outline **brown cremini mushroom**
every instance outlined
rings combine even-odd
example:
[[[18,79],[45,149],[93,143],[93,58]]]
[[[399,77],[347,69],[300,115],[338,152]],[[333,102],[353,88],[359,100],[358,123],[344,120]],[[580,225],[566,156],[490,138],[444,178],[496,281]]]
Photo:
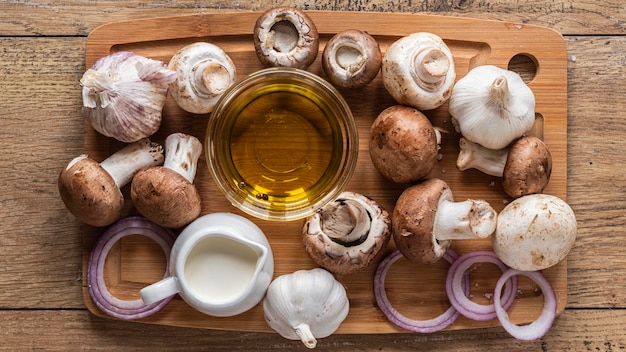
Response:
[[[396,183],[410,183],[426,177],[433,169],[437,160],[439,146],[441,137],[439,131],[433,127],[431,123],[425,115],[416,109],[401,105],[396,105],[383,110],[377,117],[371,127],[369,150],[371,160],[377,170],[386,178]]]
[[[131,181],[135,173],[144,168],[161,164],[164,160],[163,149],[160,145],[145,138],[129,144],[99,163],[91,159],[86,155],[81,155],[70,161],[60,174],[58,180],[58,187],[61,198],[70,212],[84,223],[94,226],[106,226],[111,224],[122,217],[124,205],[124,197],[120,189]]]
[[[253,38],[256,54],[260,62],[265,66],[292,67],[304,69],[310,66],[316,58],[319,50],[319,36],[315,25],[309,16],[299,9],[292,7],[276,7],[265,12],[257,19],[254,29]]]
[[[400,251],[409,261],[419,263],[433,263],[440,259],[454,240],[484,238],[489,237],[496,229],[497,213],[486,201],[469,199],[461,202],[454,202],[453,195],[447,183],[442,180],[434,178],[423,181],[404,190],[397,201],[392,216],[392,232],[395,244]]]
[[[375,260],[386,246],[390,238],[390,221],[388,212],[373,200],[361,194],[352,192],[344,192],[334,201],[329,203],[307,219],[302,229],[302,239],[305,250],[316,264],[338,275],[346,275],[362,270]]]
[[[529,194],[542,193],[549,183],[552,167],[552,159],[549,149],[541,139],[533,136],[524,136],[514,142],[510,147],[497,150],[492,150],[470,141],[462,137],[459,142],[460,152],[457,161],[457,166],[461,171],[474,168],[486,174],[502,178],[503,188],[506,194],[514,198]]]
[[[197,218],[201,210],[201,198],[193,183],[196,171],[198,159],[202,151],[202,146],[199,140],[192,136],[180,133],[175,133],[168,136],[165,141],[165,160],[163,166],[150,168],[139,171],[133,178],[131,186],[131,196],[137,210],[148,219],[161,226],[171,228],[179,228]]]
[[[378,42],[370,35],[364,31],[356,30],[345,30],[333,36],[327,43],[322,54],[322,67],[329,80],[335,85],[346,88],[356,88],[365,86],[375,78],[381,68],[382,54]]]

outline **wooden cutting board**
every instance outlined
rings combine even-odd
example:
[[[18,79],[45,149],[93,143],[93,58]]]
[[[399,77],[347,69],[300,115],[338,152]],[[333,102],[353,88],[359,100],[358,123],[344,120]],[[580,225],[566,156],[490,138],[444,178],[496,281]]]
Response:
[[[536,97],[537,122],[532,133],[544,139],[553,155],[553,172],[547,193],[566,199],[567,161],[567,98],[566,47],[562,36],[550,29],[514,23],[412,14],[308,11],[321,34],[320,56],[325,42],[335,33],[349,29],[365,30],[378,40],[383,53],[392,42],[410,33],[422,31],[435,33],[444,39],[453,53],[458,79],[475,66],[491,64],[519,72],[528,82]],[[137,20],[107,24],[97,28],[89,35],[86,48],[86,68],[90,68],[94,61],[111,53],[126,50],[167,62],[180,47],[196,41],[207,41],[223,47],[236,64],[239,78],[262,68],[253,51],[252,31],[259,12],[218,12],[202,14]],[[370,125],[379,112],[395,103],[384,88],[380,76],[363,89],[341,91],[352,109],[359,128],[360,142],[358,166],[347,190],[363,193],[376,200],[391,213],[397,197],[406,186],[392,184],[381,177],[371,163],[367,149]],[[442,261],[432,266],[414,266],[401,259],[392,268],[386,285],[389,298],[400,312],[413,319],[427,319],[442,313],[448,305],[444,287],[447,264]],[[159,280],[165,269],[164,257],[159,247],[138,236],[131,236],[119,242],[108,256],[105,272],[109,290],[119,298],[136,299],[140,288]],[[442,178],[449,183],[456,199],[478,198],[487,200],[498,212],[509,200],[502,191],[499,179],[473,171],[459,172],[455,166],[459,135],[454,131],[445,105],[437,110],[426,112],[435,126],[445,130],[441,152],[442,158],[430,176]],[[344,334],[392,333],[404,332],[388,322],[376,306],[372,289],[374,266],[367,271],[340,279],[346,287],[350,301],[350,313],[337,332]],[[261,304],[237,317],[217,318],[198,313],[176,296],[162,312],[138,321],[153,324],[246,331],[271,331],[264,321]],[[264,230],[272,246],[275,258],[275,276],[315,267],[301,247],[299,235],[303,222],[278,223],[252,219]],[[168,97],[161,128],[151,139],[161,144],[169,133],[186,132],[204,140],[207,116],[186,114]],[[510,311],[510,319],[518,323],[533,321],[540,313],[544,298],[535,284],[521,277],[518,298]],[[203,214],[220,211],[228,211],[246,216],[231,206],[219,192],[209,175],[203,154],[198,167],[196,183],[203,198]],[[487,264],[478,267],[472,274],[472,298],[484,304],[491,302],[498,270]],[[85,131],[85,152],[100,162],[123,145],[97,133],[87,123]],[[567,265],[563,262],[543,272],[556,291],[559,313],[565,308],[567,296]],[[490,249],[490,240],[454,242],[452,248],[460,254],[476,250]],[[476,322],[460,317],[449,329],[465,329],[499,325],[499,321]],[[90,250],[101,229],[88,228],[84,240],[84,273],[87,267]],[[84,274],[83,288],[85,304],[94,315],[107,316],[94,305],[89,295]],[[324,77],[319,58],[308,70]],[[135,213],[128,200],[127,213]],[[392,241],[387,251],[395,249]]]

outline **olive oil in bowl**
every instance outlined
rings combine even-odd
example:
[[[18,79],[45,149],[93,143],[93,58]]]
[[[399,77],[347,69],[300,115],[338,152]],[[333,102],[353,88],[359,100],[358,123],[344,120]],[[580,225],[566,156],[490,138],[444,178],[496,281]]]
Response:
[[[330,84],[314,74],[302,70],[287,68],[273,68],[256,72],[233,86],[222,96],[210,118],[207,133],[207,162],[216,183],[232,203],[249,214],[262,219],[279,220],[294,220],[308,216],[325,203],[334,199],[343,189],[351,177],[357,159],[358,139],[355,123],[347,105],[340,95]]]

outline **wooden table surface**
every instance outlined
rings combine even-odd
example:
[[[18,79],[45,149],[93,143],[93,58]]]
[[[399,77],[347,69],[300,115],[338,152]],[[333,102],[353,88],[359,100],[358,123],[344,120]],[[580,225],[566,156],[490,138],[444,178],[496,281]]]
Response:
[[[58,195],[56,177],[66,162],[83,151],[84,121],[80,113],[81,99],[78,82],[84,72],[86,35],[100,24],[122,20],[197,13],[224,9],[263,10],[276,5],[292,5],[303,9],[421,13],[508,21],[551,27],[564,35],[567,47],[568,111],[568,154],[567,199],[577,215],[579,229],[577,241],[568,258],[568,304],[548,334],[538,341],[518,342],[500,327],[428,334],[334,335],[319,342],[317,350],[398,351],[402,350],[489,351],[499,350],[516,351],[610,351],[626,349],[626,242],[624,238],[626,180],[622,165],[626,159],[626,128],[624,82],[626,78],[626,6],[622,0],[452,1],[435,0],[371,1],[284,1],[258,0],[250,3],[213,0],[201,2],[186,0],[177,2],[113,1],[2,1],[0,7],[0,141],[4,150],[0,155],[0,298],[0,348],[11,350],[47,349],[52,350],[268,350],[305,349],[299,342],[286,340],[274,333],[249,333],[179,328],[125,322],[92,316],[87,310],[82,300],[82,238],[85,227],[66,210]]]

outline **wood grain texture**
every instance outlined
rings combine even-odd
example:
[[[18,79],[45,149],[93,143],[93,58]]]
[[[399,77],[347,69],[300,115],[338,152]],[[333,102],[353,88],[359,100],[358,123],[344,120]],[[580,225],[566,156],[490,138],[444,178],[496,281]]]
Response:
[[[389,14],[354,12],[324,12],[308,11],[320,34],[322,51],[326,39],[343,30],[357,27],[375,37],[384,53],[387,47],[401,36],[416,32],[433,32],[446,40],[453,54],[457,77],[462,77],[474,66],[489,64],[507,68],[511,59],[521,53],[532,56],[538,67],[531,67],[536,73],[529,84],[535,95],[539,129],[552,154],[553,166],[547,193],[566,199],[567,134],[566,65],[565,42],[559,34],[546,28],[502,22],[408,14]],[[94,61],[113,52],[128,50],[166,63],[179,48],[194,41],[205,40],[219,45],[234,61],[239,78],[262,68],[253,50],[251,31],[259,12],[222,12],[218,14],[190,15],[111,23],[97,28],[89,36],[86,49],[86,68],[90,67]],[[371,163],[368,147],[370,125],[379,112],[395,103],[386,92],[379,77],[363,90],[341,90],[353,112],[359,131],[359,158],[356,170],[346,190],[362,193],[374,199],[391,213],[398,194],[408,185],[394,185],[380,177]],[[435,126],[445,131],[439,151],[442,157],[429,177],[441,178],[449,184],[456,200],[485,199],[498,211],[510,200],[505,196],[497,179],[478,172],[460,172],[456,167],[459,135],[455,133],[445,106],[426,113]],[[446,309],[445,286],[445,266],[438,270],[425,266],[415,269],[408,266],[403,270],[392,270],[387,281],[390,298],[399,310],[410,317],[424,319],[438,315]],[[403,331],[389,323],[376,306],[372,286],[376,266],[372,265],[365,271],[340,279],[347,289],[351,312],[339,328],[338,333],[395,333]],[[258,305],[249,312],[226,319],[205,316],[188,307],[181,299],[175,299],[161,312],[142,321],[158,324],[250,331],[271,331],[263,319],[262,307]],[[300,236],[303,220],[284,223],[262,221],[246,216],[256,223],[269,239],[275,257],[275,277],[315,266],[303,251]],[[162,144],[165,136],[177,132],[189,133],[204,141],[208,115],[191,115],[181,110],[169,96],[163,115],[163,125],[151,139]],[[207,172],[207,165],[202,155],[194,182],[203,200],[202,214],[220,211],[239,213],[221,194]],[[157,266],[151,282],[146,276],[146,269],[133,276],[126,265],[110,265],[105,271],[118,280],[110,279],[108,286],[126,292],[157,281],[164,270],[164,265]],[[519,323],[533,321],[537,315],[543,298],[533,293],[534,286],[521,279],[517,305],[510,311],[511,319]],[[119,144],[97,133],[87,124],[84,150],[99,162],[118,149]],[[567,299],[567,270],[564,262],[543,272],[557,293],[559,312],[564,309]],[[155,256],[162,257],[161,249],[144,253],[135,246],[122,244],[122,252],[131,253],[135,263],[150,262]],[[491,293],[498,271],[484,276],[483,280],[473,279],[474,284],[481,289],[471,291],[473,296],[482,297]],[[453,248],[458,253],[490,248],[490,240],[453,242]],[[463,329],[499,325],[496,319],[484,324],[460,318],[450,329]],[[324,77],[319,58],[308,70]],[[92,303],[87,293],[84,300],[94,314],[102,314]],[[124,256],[120,254],[110,263],[125,263]],[[84,259],[90,251],[91,240],[86,242]]]
[[[84,122],[79,112],[80,100],[77,85],[85,66],[86,35],[100,24],[118,20],[204,12],[209,7],[228,7],[227,3],[185,1],[148,3],[137,1],[116,2],[31,1],[0,3],[0,140],[3,150],[0,154],[0,309],[0,350],[62,350],[75,349],[98,350],[224,350],[305,350],[300,344],[270,333],[245,333],[136,324],[93,317],[82,303],[82,239],[86,229],[67,212],[57,196],[56,177],[64,164],[83,150]],[[624,227],[626,216],[623,193],[626,187],[623,171],[626,123],[624,116],[624,55],[626,48],[623,5],[621,1],[524,2],[505,0],[497,2],[474,2],[472,6],[488,4],[499,12],[489,12],[489,6],[471,9],[456,8],[444,1],[393,2],[355,1],[314,2],[338,10],[372,7],[373,11],[392,11],[398,7],[412,13],[424,3],[436,14],[508,20],[551,26],[566,35],[568,62],[568,199],[576,212],[579,222],[578,240],[568,259],[568,306],[542,340],[527,343],[516,341],[499,327],[445,332],[427,335],[405,334],[377,335],[336,335],[320,341],[320,349],[331,351],[393,351],[416,350],[449,351],[613,351],[626,349],[626,290],[626,277]],[[244,9],[258,9],[276,2],[262,0],[248,4],[232,5]],[[554,10],[554,4],[564,3],[566,11]],[[313,5],[292,1],[301,8]],[[445,7],[450,9],[439,13],[433,9]]]

